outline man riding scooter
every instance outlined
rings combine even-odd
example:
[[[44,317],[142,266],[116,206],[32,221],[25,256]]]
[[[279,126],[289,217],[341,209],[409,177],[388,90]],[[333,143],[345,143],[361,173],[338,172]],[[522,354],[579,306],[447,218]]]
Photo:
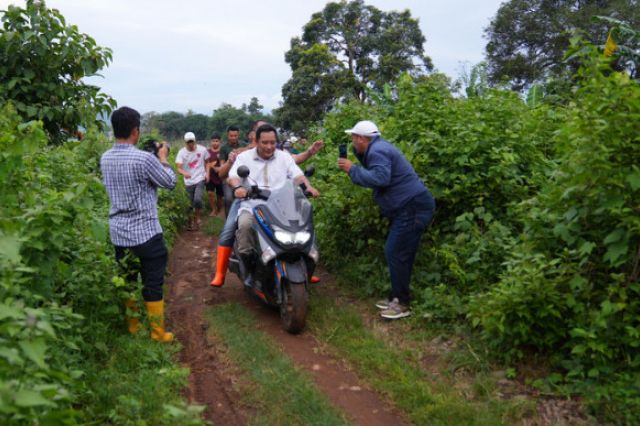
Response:
[[[216,268],[215,275],[211,282],[211,286],[216,287],[220,287],[224,285],[227,268],[231,254],[237,226],[237,222],[240,200],[236,199],[232,204],[224,227],[220,235],[216,252],[217,252]],[[295,163],[299,164],[313,156],[323,147],[324,143],[320,140],[313,142],[311,147],[304,152],[292,157]],[[224,165],[218,174],[225,179],[229,174],[231,168],[240,154],[234,152],[233,158]],[[269,124],[264,121],[257,121],[254,126],[252,131],[254,135],[253,142],[255,147],[256,142],[256,138],[255,134],[258,128]],[[319,277],[313,276],[310,282],[315,283],[320,281]],[[268,125],[274,130],[273,126]],[[242,197],[246,197],[246,193]],[[234,198],[241,198],[237,196]]]
[[[259,127],[256,131],[256,148],[248,150],[239,155],[230,171],[228,182],[232,189],[234,197],[243,199],[247,196],[247,189],[241,185],[241,180],[238,174],[238,168],[243,165],[249,168],[250,176],[259,188],[277,188],[283,186],[287,179],[292,179],[296,185],[304,183],[307,191],[314,197],[319,197],[319,192],[311,184],[289,154],[276,149],[277,137],[277,131],[273,126],[266,124]],[[254,221],[252,209],[253,200],[243,200],[239,209],[237,238],[239,255],[246,264],[250,265],[255,261],[253,252],[255,243],[255,236],[252,228]]]

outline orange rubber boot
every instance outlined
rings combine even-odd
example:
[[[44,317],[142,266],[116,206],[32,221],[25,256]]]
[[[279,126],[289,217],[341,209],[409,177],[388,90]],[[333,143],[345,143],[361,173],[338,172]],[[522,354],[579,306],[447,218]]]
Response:
[[[164,326],[164,300],[159,300],[161,301],[145,302],[151,330],[151,338],[159,342],[168,343],[172,341],[174,337],[173,333],[166,332]]]
[[[230,256],[232,251],[232,247],[222,246],[219,245],[217,248],[216,275],[210,284],[211,286],[220,287],[224,285],[225,278]]]

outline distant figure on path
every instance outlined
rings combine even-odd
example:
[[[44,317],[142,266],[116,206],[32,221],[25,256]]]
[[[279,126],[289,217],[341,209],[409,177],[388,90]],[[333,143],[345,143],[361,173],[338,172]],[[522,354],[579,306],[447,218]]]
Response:
[[[209,158],[207,161],[207,173],[208,179],[206,182],[206,188],[208,193],[209,203],[211,211],[210,216],[215,216],[223,209],[223,195],[222,180],[218,174],[221,166],[220,152],[221,144],[221,140],[219,134],[214,134],[211,138],[210,145],[208,149],[209,154]]]
[[[196,138],[193,132],[188,132],[184,135],[185,147],[181,148],[176,157],[176,164],[178,172],[183,175],[186,188],[192,207],[192,214],[189,220],[188,230],[198,230],[200,226],[200,217],[203,204],[203,197],[206,177],[205,162],[209,158],[209,154],[206,148],[196,143]]]

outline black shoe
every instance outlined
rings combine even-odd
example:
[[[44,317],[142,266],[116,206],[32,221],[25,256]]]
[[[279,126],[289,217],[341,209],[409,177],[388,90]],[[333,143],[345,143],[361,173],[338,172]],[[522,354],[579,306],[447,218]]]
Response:
[[[253,282],[252,273],[254,269],[255,265],[255,256],[252,254],[240,254],[240,266],[242,274],[240,275],[245,277],[243,284],[247,287],[253,287]]]

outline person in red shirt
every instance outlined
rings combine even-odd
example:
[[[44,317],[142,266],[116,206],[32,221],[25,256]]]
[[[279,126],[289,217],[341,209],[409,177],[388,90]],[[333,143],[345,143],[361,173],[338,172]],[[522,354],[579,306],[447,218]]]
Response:
[[[209,154],[209,158],[207,162],[207,178],[206,187],[208,194],[209,203],[211,211],[209,216],[217,216],[222,209],[224,197],[223,192],[222,179],[219,177],[218,172],[221,166],[221,159],[220,155],[221,139],[219,134],[213,134],[210,141],[210,145],[208,149]]]

